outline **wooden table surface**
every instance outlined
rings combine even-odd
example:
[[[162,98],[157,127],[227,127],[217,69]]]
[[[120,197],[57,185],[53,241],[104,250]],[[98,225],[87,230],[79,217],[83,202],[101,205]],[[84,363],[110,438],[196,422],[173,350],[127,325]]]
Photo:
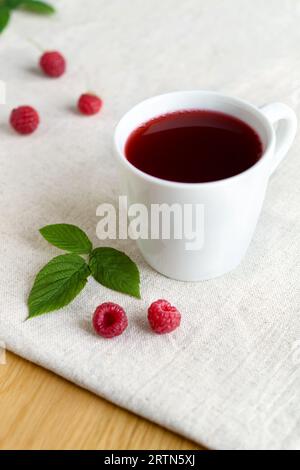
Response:
[[[46,370],[24,360],[11,353],[7,353],[6,365],[0,365],[0,449],[52,449],[72,449],[76,450],[97,449],[113,450],[138,449],[160,450],[183,449],[200,449],[197,445],[181,437],[112,404],[82,389]]]

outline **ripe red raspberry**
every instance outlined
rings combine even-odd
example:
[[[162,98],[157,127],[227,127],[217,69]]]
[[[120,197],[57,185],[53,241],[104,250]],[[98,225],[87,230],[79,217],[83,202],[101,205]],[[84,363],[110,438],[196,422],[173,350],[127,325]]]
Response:
[[[175,330],[180,324],[181,319],[181,315],[178,310],[174,307],[166,300],[161,299],[152,303],[148,310],[148,318],[150,325],[152,329],[155,333],[160,334],[169,333]]]
[[[57,78],[64,74],[64,73],[66,69],[66,63],[65,59],[60,52],[54,51],[48,51],[50,52],[46,52],[41,56],[40,61],[40,66],[43,71],[47,75],[54,78]]]
[[[36,110],[30,106],[20,106],[20,107],[13,109],[10,116],[10,123],[13,128],[19,133],[24,135],[33,133],[38,126],[40,121],[39,116]]]
[[[97,114],[100,110],[103,104],[101,98],[95,95],[91,94],[82,94],[79,99],[78,102],[78,108],[81,113],[87,115],[92,115]]]
[[[101,336],[105,338],[112,338],[121,335],[128,326],[128,320],[125,312],[122,307],[114,303],[110,302],[106,302],[98,306],[94,313],[93,320],[93,326],[96,332]]]

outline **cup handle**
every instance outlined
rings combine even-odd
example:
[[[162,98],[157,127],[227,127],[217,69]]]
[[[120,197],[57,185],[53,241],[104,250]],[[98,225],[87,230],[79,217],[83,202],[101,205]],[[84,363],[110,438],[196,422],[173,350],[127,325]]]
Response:
[[[271,169],[271,173],[273,173],[286,155],[288,151],[291,146],[296,134],[297,128],[297,118],[295,112],[291,108],[286,105],[282,103],[271,103],[260,108],[262,112],[270,122],[273,127],[277,123],[279,124],[275,130],[276,140],[274,155],[274,161]]]

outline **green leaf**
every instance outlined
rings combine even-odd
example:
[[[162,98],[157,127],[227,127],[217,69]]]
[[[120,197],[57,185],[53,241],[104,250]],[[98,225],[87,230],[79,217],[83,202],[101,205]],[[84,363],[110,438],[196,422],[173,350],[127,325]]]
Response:
[[[96,281],[97,281],[104,286],[119,292],[125,293],[135,297],[140,298],[140,290],[139,286],[140,282],[140,277],[138,269],[135,263],[125,254],[115,249],[107,247],[100,247],[102,248],[97,248],[91,253],[89,266],[92,274]]]
[[[52,224],[54,225],[49,225],[42,228],[40,230],[41,235],[50,243],[55,246],[59,248],[73,253],[80,254],[87,254],[91,252],[92,248],[92,243],[84,232],[78,227],[74,225],[66,224]]]
[[[6,6],[0,6],[0,33],[5,29],[9,22],[10,18],[10,11],[8,7]]]
[[[55,13],[55,8],[51,5],[42,1],[36,0],[24,0],[18,5],[25,9],[35,13],[42,14],[51,14]]]
[[[24,1],[25,0],[5,0],[5,4],[8,8],[13,9],[14,9],[21,5]]]
[[[49,262],[37,275],[28,299],[29,313],[29,318],[35,317],[61,308],[69,304],[80,292],[86,284],[90,272],[88,266],[80,256],[73,254],[64,254],[56,257]]]

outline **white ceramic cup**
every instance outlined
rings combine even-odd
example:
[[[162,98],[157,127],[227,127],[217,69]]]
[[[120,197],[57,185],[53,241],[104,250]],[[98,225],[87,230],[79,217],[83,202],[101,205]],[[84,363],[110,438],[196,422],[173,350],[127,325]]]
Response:
[[[287,153],[295,137],[297,125],[297,120],[294,111],[284,104],[274,103],[258,108],[244,101],[214,92],[202,91],[185,91],[166,94],[151,98],[135,106],[120,120],[115,132],[115,143],[124,192],[130,204],[140,203],[148,207],[152,204],[204,204],[204,245],[198,251],[187,251],[186,240],[169,239],[138,240],[137,244],[146,261],[156,270],[162,274],[174,279],[186,281],[196,281],[210,279],[224,274],[236,268],[243,258],[250,244],[262,207],[269,178]],[[148,175],[136,168],[126,159],[125,152],[126,141],[133,130],[153,118],[174,111],[193,109],[205,109],[219,111],[236,117],[247,123],[258,133],[263,144],[263,154],[260,160],[247,170],[235,176],[222,180],[205,183],[184,183],[168,181]]]

